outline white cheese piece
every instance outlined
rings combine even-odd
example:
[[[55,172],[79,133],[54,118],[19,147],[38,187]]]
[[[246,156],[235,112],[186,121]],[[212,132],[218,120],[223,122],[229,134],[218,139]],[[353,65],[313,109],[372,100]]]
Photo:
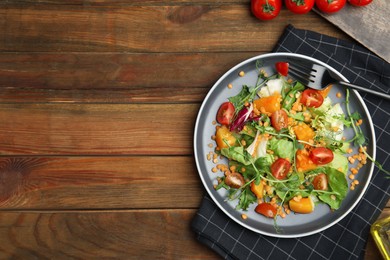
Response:
[[[267,97],[275,94],[276,93],[281,94],[281,93],[283,86],[283,79],[279,78],[277,79],[273,79],[268,81],[265,86],[260,89],[258,93],[259,96],[262,97]]]

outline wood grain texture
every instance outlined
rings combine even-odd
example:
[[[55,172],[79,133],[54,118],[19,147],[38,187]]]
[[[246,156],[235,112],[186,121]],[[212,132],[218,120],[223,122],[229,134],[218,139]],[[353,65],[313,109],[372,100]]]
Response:
[[[205,192],[198,175],[193,156],[192,137],[196,115],[206,93],[222,74],[244,59],[271,51],[287,24],[345,39],[351,38],[313,12],[303,16],[295,15],[284,8],[278,18],[268,23],[261,22],[252,16],[249,9],[249,0],[210,1],[168,0],[9,0],[0,2],[0,189],[0,259],[91,259],[104,258],[127,259],[220,259],[213,251],[198,243],[189,226]],[[375,245],[369,243],[367,250],[369,259],[376,256]]]
[[[187,155],[192,154],[192,147],[194,123],[199,109],[200,104],[67,104],[11,104],[0,104],[0,120],[8,123],[2,125],[0,129],[0,155],[24,155],[28,154],[35,155],[126,155],[134,154],[143,155]]]
[[[325,18],[340,28],[367,48],[388,62],[390,62],[390,29],[389,24],[390,20],[389,16],[390,8],[390,1],[386,0],[375,0],[369,5],[362,7],[356,7],[348,4],[340,11],[334,14],[327,14],[317,11],[320,14]]]
[[[101,103],[142,103],[149,102],[168,103],[201,102],[211,87],[223,73],[242,61],[246,59],[264,53],[252,52],[236,52],[232,53],[143,53],[139,54],[97,53],[64,53],[60,54],[52,53],[0,53],[0,103],[19,102],[45,102],[68,103],[96,102]]]
[[[0,8],[0,30],[2,34],[0,41],[0,50],[10,52],[23,51],[37,52],[41,51],[48,52],[172,52],[258,51],[262,52],[271,50],[286,25],[292,22],[299,28],[315,28],[319,31],[335,36],[344,37],[343,33],[334,29],[330,24],[326,23],[313,12],[304,16],[297,16],[287,10],[283,10],[278,20],[270,21],[267,26],[251,15],[248,4],[240,4],[222,5],[214,2],[206,4],[192,5],[174,5],[110,7],[86,6],[81,7],[70,5],[26,5],[6,5]]]
[[[205,192],[199,180],[199,176],[195,166],[194,159],[190,156],[137,156],[133,157],[38,157],[22,157],[0,158],[0,209],[29,210],[37,209],[42,210],[96,209],[169,208],[173,209],[182,208],[197,208]]]
[[[190,223],[196,210],[145,210],[135,210],[137,211],[101,212],[48,212],[24,213],[0,212],[0,259],[7,259],[128,259],[220,259],[216,254],[196,241],[194,233],[190,229]]]
[[[214,252],[197,242],[193,233],[190,229],[190,223],[196,212],[196,210],[142,210],[120,211],[48,212],[0,212],[0,258],[24,259],[29,258],[48,259],[52,258],[61,259],[78,258],[76,259],[97,258],[153,259],[221,259]],[[365,259],[380,259],[380,255],[370,236],[369,239]],[[390,215],[388,210],[381,215]]]

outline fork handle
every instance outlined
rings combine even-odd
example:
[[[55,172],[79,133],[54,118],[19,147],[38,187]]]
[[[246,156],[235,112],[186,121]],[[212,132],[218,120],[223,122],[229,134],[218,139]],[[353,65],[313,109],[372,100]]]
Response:
[[[360,86],[349,83],[348,82],[340,81],[341,82],[337,82],[341,85],[343,85],[351,88],[354,89],[366,92],[374,95],[379,96],[388,100],[390,100],[390,95],[385,93],[376,91],[366,88],[364,88]]]

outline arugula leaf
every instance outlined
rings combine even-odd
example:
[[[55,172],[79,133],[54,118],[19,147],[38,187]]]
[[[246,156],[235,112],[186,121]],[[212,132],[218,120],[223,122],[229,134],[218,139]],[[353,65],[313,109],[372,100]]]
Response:
[[[360,132],[356,134],[355,137],[354,144],[357,146],[361,146],[365,144],[366,142],[366,138],[362,132]]]
[[[296,100],[296,94],[300,91],[304,90],[305,87],[300,82],[296,82],[295,84],[287,94],[283,97],[282,106],[284,108],[288,111],[291,110],[292,107]]]
[[[229,159],[234,160],[238,162],[242,163],[245,165],[249,165],[252,163],[253,159],[253,157],[243,148],[245,147],[239,146],[241,147],[236,147],[222,148],[221,150],[221,154]]]
[[[324,171],[328,178],[328,182],[330,189],[331,192],[324,193],[318,196],[319,199],[329,205],[331,208],[336,210],[340,207],[342,202],[346,196],[348,191],[348,184],[345,175],[341,172],[333,168],[328,167],[324,167]]]
[[[237,172],[241,173],[243,175],[244,179],[248,179],[250,180],[254,179],[259,180],[261,176],[258,176],[258,174],[262,175],[268,172],[270,172],[270,168],[271,162],[267,157],[259,157],[253,164],[249,165],[246,165],[236,161],[230,161],[229,164],[229,169],[232,165],[233,166],[235,167]]]
[[[257,197],[251,192],[250,187],[251,186],[246,186],[242,191],[239,197],[239,202],[235,209],[239,210],[240,209],[247,210],[250,204],[257,202]]]
[[[256,92],[254,88],[250,88],[246,85],[243,85],[242,90],[235,96],[234,96],[227,99],[234,105],[236,113],[238,113],[244,107],[245,103],[250,101],[253,100],[254,96],[255,96]]]
[[[357,121],[357,120],[361,119],[361,115],[356,111],[350,115],[349,116],[350,118]]]
[[[217,187],[216,185],[215,190],[219,190],[219,189],[223,188],[227,190],[231,189],[230,188],[225,182],[225,176],[221,177],[219,181]]]

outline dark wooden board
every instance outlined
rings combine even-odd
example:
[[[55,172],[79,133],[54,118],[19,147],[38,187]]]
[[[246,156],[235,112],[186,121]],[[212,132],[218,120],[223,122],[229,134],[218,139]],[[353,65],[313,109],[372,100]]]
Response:
[[[6,157],[0,158],[0,205],[2,210],[59,210],[82,209],[129,209],[140,208],[144,209],[161,208],[176,209],[181,208],[197,208],[205,192],[199,180],[199,176],[192,156],[149,156],[83,157]]]
[[[388,62],[390,62],[390,0],[375,0],[370,4],[363,7],[356,7],[346,3],[345,7],[340,11],[333,14],[325,14],[316,10],[320,14],[326,19],[341,29],[359,42],[367,48]]]
[[[161,52],[206,52],[271,51],[286,25],[293,22],[297,28],[308,29],[315,29],[320,32],[326,32],[334,36],[342,37],[343,33],[334,29],[332,24],[326,23],[314,13],[310,13],[304,16],[298,16],[285,9],[281,11],[280,17],[265,24],[251,15],[249,4],[240,4],[222,5],[218,3],[211,4],[188,5],[128,6],[124,7],[86,6],[81,7],[72,5],[54,5],[36,6],[10,5],[0,9],[0,31],[2,35],[0,39],[0,50],[10,52],[115,52],[134,52],[138,53]]]

